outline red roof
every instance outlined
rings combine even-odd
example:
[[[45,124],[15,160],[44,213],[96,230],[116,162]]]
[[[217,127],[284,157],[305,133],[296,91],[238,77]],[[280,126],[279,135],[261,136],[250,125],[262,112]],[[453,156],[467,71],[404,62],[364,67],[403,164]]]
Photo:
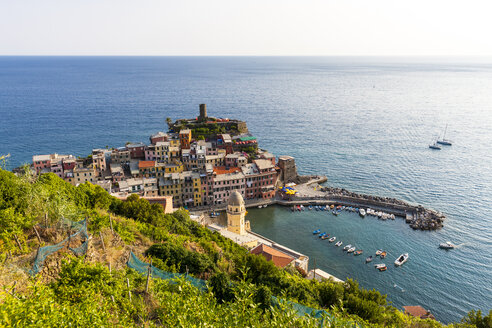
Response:
[[[139,168],[146,168],[155,167],[155,161],[139,161]]]
[[[260,245],[250,251],[252,254],[264,256],[268,261],[273,261],[274,265],[280,268],[284,268],[285,267],[295,260],[294,258],[271,247],[264,244],[260,244]]]
[[[218,166],[213,168],[214,173],[218,174],[222,174],[238,172],[241,171],[241,168],[235,167],[230,167],[229,169],[225,169],[227,168],[223,166]]]
[[[421,306],[403,306],[405,313],[409,314],[415,317],[419,317],[422,319],[428,319],[426,318],[434,319],[434,317],[429,311],[425,309]]]

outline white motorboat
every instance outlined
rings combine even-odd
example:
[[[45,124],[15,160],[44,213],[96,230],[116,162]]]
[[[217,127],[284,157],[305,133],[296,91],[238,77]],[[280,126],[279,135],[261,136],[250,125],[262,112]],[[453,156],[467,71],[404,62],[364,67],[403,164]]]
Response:
[[[383,263],[379,264],[375,264],[375,268],[378,269],[385,267],[387,266]]]
[[[396,262],[394,262],[396,266],[400,266],[408,260],[409,256],[409,254],[407,253],[405,253],[401,255],[394,261]]]
[[[380,254],[384,251],[381,249],[380,249],[376,251],[376,256],[382,255]]]
[[[335,246],[339,247],[343,244],[342,241],[338,241],[335,245]]]
[[[264,206],[261,205],[259,205],[258,208],[260,209]]]
[[[349,244],[347,245],[342,249],[345,251],[346,251],[352,247],[352,246],[353,245]]]
[[[455,248],[455,245],[448,241],[444,243],[440,243],[439,248],[444,249],[451,249]]]
[[[334,242],[336,239],[335,235],[333,238],[332,236],[329,240],[330,243]]]
[[[360,208],[359,211],[359,215],[363,217],[367,216],[366,215],[366,211],[364,209]]]
[[[347,253],[351,253],[355,251],[356,248],[354,247],[352,247],[348,249],[347,252]]]

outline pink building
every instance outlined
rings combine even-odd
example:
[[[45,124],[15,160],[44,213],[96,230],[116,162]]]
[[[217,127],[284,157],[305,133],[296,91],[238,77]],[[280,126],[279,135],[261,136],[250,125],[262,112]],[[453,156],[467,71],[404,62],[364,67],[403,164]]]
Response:
[[[126,149],[130,152],[130,158],[133,159],[144,159],[145,157],[145,144],[141,143],[131,143],[126,145]]]
[[[273,198],[275,195],[275,187],[277,180],[277,172],[273,164],[269,160],[263,159],[254,160],[254,163],[248,164],[242,167],[242,171],[245,176],[245,199],[252,199],[259,198],[266,199]]]
[[[221,204],[226,202],[233,191],[238,191],[244,198],[245,192],[245,177],[240,168],[231,168],[229,169],[217,167],[214,168],[213,185],[213,194],[214,204]]]
[[[163,132],[157,132],[157,133],[150,136],[150,140],[151,144],[155,145],[158,142],[163,142],[168,141],[168,134],[167,134]]]
[[[145,147],[145,161],[157,161],[156,148],[154,144]]]

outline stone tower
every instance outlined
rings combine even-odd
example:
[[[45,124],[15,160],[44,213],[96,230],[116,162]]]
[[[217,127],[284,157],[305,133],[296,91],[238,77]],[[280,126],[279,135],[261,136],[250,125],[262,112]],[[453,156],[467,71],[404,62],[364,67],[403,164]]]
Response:
[[[246,234],[245,214],[246,214],[245,204],[243,198],[239,192],[234,191],[229,198],[226,212],[227,214],[227,230],[228,230],[237,234],[244,235]]]
[[[199,106],[200,112],[199,121],[206,121],[207,117],[207,113],[206,104],[200,104]]]

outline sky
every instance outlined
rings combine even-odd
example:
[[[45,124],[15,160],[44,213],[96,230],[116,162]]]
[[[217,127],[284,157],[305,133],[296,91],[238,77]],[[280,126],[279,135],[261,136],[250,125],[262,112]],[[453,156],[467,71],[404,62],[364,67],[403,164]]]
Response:
[[[242,1],[226,0],[39,0],[0,0],[0,55],[184,55],[333,56],[349,55],[358,56],[492,56],[492,1],[486,0],[335,0],[246,0]]]

